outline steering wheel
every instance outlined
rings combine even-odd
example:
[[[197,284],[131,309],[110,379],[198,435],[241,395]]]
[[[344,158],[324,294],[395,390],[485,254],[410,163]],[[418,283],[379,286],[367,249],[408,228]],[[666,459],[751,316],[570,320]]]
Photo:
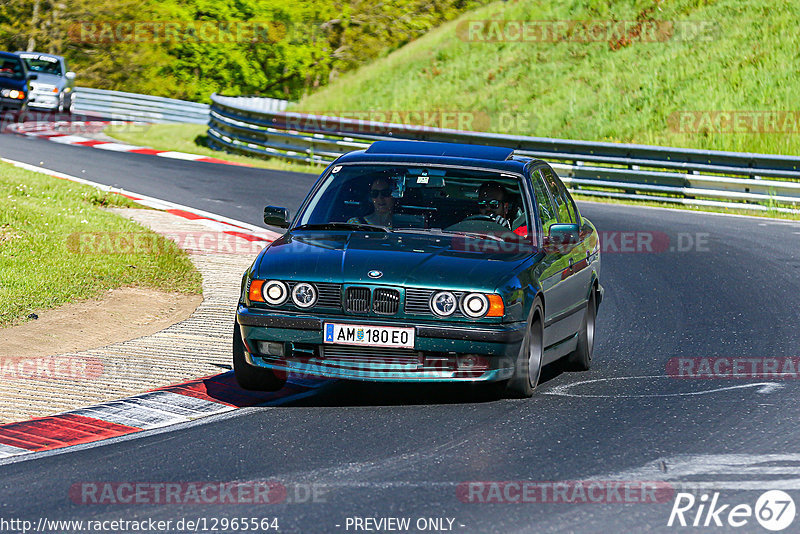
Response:
[[[468,221],[473,220],[480,221],[497,222],[495,218],[495,217],[489,215],[477,214],[465,218],[463,221]]]

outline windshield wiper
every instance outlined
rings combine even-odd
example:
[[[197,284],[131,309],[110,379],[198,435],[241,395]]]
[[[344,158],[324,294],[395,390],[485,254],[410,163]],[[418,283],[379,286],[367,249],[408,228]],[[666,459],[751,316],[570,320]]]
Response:
[[[352,230],[378,232],[390,232],[391,230],[384,226],[368,224],[339,222],[330,222],[328,223],[306,224],[298,226],[292,229],[293,231],[298,230]]]
[[[456,235],[478,239],[488,239],[502,242],[506,242],[505,238],[492,234],[487,234],[476,232],[452,231],[435,228],[426,229],[414,228],[397,227],[393,230],[397,232],[427,234],[440,236],[445,235]]]

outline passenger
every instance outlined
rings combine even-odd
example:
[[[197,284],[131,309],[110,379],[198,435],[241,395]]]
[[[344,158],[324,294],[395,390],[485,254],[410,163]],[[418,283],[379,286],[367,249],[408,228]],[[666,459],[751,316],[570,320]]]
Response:
[[[368,215],[351,218],[346,222],[354,224],[369,224],[383,226],[391,228],[392,224],[393,213],[395,205],[395,199],[392,195],[392,184],[388,178],[380,177],[373,180],[370,185],[369,194],[373,207],[373,211]]]

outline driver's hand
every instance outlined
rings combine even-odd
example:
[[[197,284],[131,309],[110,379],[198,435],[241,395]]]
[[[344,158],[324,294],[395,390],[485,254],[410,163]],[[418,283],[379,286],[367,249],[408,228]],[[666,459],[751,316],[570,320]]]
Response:
[[[494,221],[510,230],[511,230],[511,224],[509,220],[499,215],[493,215],[495,216],[491,216]]]

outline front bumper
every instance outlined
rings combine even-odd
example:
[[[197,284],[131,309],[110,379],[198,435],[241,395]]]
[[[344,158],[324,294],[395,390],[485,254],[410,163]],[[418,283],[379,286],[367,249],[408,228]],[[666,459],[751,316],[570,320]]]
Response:
[[[9,98],[0,97],[0,109],[4,109],[19,110],[23,108],[26,104],[26,100],[13,99]]]
[[[45,92],[31,92],[28,106],[31,108],[54,110],[58,109],[60,101],[59,93]]]
[[[292,373],[319,377],[374,381],[451,382],[476,382],[504,380],[511,377],[527,326],[524,322],[493,325],[455,326],[432,323],[415,323],[398,320],[394,322],[372,317],[341,316],[327,317],[297,315],[249,309],[239,305],[237,316],[247,353],[246,358],[251,365]],[[386,348],[323,344],[323,325],[325,321],[366,325],[412,327],[416,330],[414,349],[390,349]],[[283,346],[283,355],[270,355],[260,349],[266,342]]]

